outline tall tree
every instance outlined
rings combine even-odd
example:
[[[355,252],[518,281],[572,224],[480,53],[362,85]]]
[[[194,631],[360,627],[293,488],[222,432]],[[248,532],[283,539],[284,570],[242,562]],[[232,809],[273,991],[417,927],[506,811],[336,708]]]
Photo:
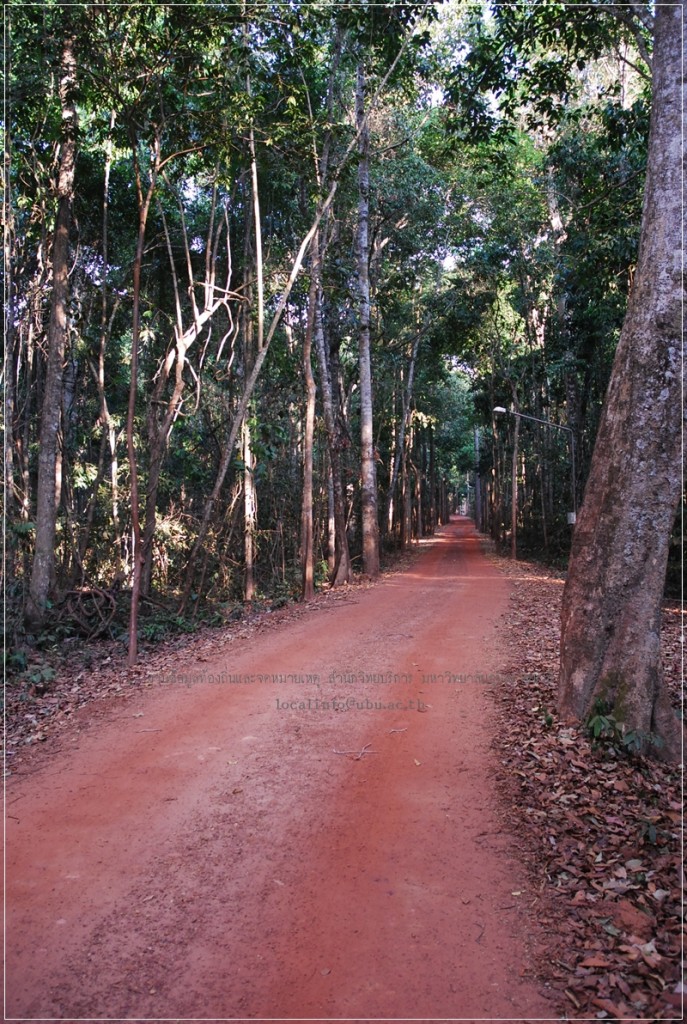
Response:
[[[372,380],[370,349],[370,275],[369,271],[370,249],[369,233],[370,203],[369,129],[365,113],[365,71],[362,59],[358,64],[356,78],[356,123],[359,135],[357,255],[358,259],[359,343],[361,446],[361,477],[363,568],[365,573],[373,577],[378,575],[380,569],[376,466],[374,438]]]
[[[27,625],[32,630],[40,629],[45,620],[49,595],[53,582],[55,558],[56,517],[60,496],[56,483],[63,390],[63,364],[68,331],[70,229],[72,221],[78,122],[75,94],[77,83],[76,43],[75,34],[67,18],[67,28],[62,47],[59,88],[61,112],[61,137],[57,186],[58,203],[52,250],[52,290],[47,338],[48,358],[41,418],[38,470],[35,550],[25,616]]]
[[[311,266],[306,328],[303,345],[303,368],[306,391],[306,407],[303,450],[303,485],[301,519],[302,594],[305,601],[314,598],[313,474],[313,456],[316,401],[316,384],[312,366],[312,347],[315,340],[329,459],[328,485],[329,523],[329,562],[331,581],[335,585],[348,581],[352,571],[346,531],[345,500],[341,479],[339,435],[334,414],[333,387],[321,313],[322,267],[327,245],[329,215],[314,234],[311,249]],[[308,93],[308,108],[313,130],[313,163],[315,179],[321,197],[327,185],[333,134],[331,127],[327,131],[319,154],[318,150],[311,101]],[[325,101],[327,124],[334,124],[337,73],[342,59],[346,34],[340,25],[335,31]]]
[[[681,405],[683,343],[681,320],[682,171],[681,110],[685,86],[682,76],[684,56],[680,5],[656,5],[653,62],[653,93],[648,161],[638,266],[597,438],[583,504],[576,527],[569,570],[563,598],[559,706],[564,717],[577,720],[587,716],[598,698],[611,708],[622,727],[636,732],[646,748],[668,757],[678,756],[681,731],[663,686],[660,650],[660,617],[670,536],[680,495]],[[663,742],[659,748],[648,743],[651,733]]]
[[[160,139],[157,131],[151,150],[148,186],[145,190],[140,160],[138,140],[132,127],[132,150],[137,200],[138,222],[137,241],[133,266],[132,289],[133,298],[132,313],[131,370],[126,429],[127,446],[130,474],[133,573],[129,623],[128,665],[133,666],[137,661],[138,628],[138,618],[144,563],[139,505],[138,464],[136,447],[135,424],[141,326],[141,279],[147,223],[151,205],[162,164],[160,153]]]
[[[246,375],[250,372],[254,357],[254,349],[252,315],[252,301],[248,301],[249,294],[252,298],[252,282],[249,275],[255,274],[257,289],[257,352],[264,346],[264,289],[261,217],[254,127],[251,122],[249,133],[249,144],[251,179],[251,190],[254,238],[255,242],[254,269],[246,257],[244,271],[244,294],[247,300],[244,309],[244,364]],[[247,415],[243,427],[244,500],[244,550],[245,572],[244,600],[251,603],[256,597],[255,569],[255,544],[257,524],[257,499],[254,475],[255,462],[252,449],[250,422]],[[251,245],[251,230],[246,228],[246,256],[252,256]],[[246,75],[246,95],[252,99],[252,88],[250,75]],[[248,33],[245,25],[244,38],[247,43]]]

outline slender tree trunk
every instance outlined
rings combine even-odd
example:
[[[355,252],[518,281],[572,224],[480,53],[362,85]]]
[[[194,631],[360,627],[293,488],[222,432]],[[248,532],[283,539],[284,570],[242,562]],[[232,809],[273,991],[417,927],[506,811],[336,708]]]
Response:
[[[669,758],[679,756],[681,729],[663,685],[660,644],[661,609],[670,537],[681,491],[682,284],[681,105],[683,100],[681,6],[656,6],[653,60],[653,101],[638,269],[615,359],[594,451],[583,504],[575,529],[571,560],[563,598],[559,708],[565,720],[584,720],[598,699],[612,709],[617,721],[644,740],[645,751]],[[660,749],[646,741],[650,734],[662,738]]]
[[[314,598],[313,473],[313,457],[316,402],[316,383],[312,366],[312,352],[317,320],[317,311],[321,288],[323,255],[326,247],[321,241],[326,233],[327,217],[320,228],[315,231],[312,244],[311,275],[308,299],[307,319],[303,353],[303,366],[306,391],[306,415],[304,436],[303,487],[301,518],[302,596],[305,602]],[[333,471],[330,457],[326,464],[327,504],[328,566],[331,580],[335,578],[337,563]],[[331,130],[325,138],[320,156],[318,154],[313,113],[308,96],[309,111],[313,128],[313,157],[314,169],[320,195],[324,192],[328,182],[329,156],[333,137]],[[334,119],[335,90],[336,78],[343,50],[344,30],[339,27],[336,32],[333,58],[329,71],[326,105],[329,121]],[[323,390],[327,383],[325,373],[322,377]],[[328,448],[331,435],[328,430]]]
[[[151,203],[155,189],[160,162],[160,150],[159,137],[154,141],[149,187],[144,195],[136,138],[132,138],[132,144],[138,204],[139,223],[132,278],[133,296],[130,383],[126,430],[128,459],[129,463],[132,528],[132,545],[131,558],[133,571],[129,625],[128,666],[132,667],[137,662],[138,620],[144,553],[142,549],[139,507],[138,476],[135,435],[135,420],[139,354],[141,274],[147,221]]]
[[[59,87],[62,118],[62,131],[57,188],[58,204],[52,255],[53,283],[47,341],[48,357],[41,420],[38,467],[35,553],[25,614],[27,627],[34,631],[40,629],[46,618],[48,597],[54,581],[56,522],[56,510],[60,495],[56,488],[63,382],[63,363],[68,330],[67,318],[69,299],[69,237],[72,217],[78,120],[74,96],[77,78],[74,36],[68,34],[63,43]]]
[[[539,471],[540,507],[541,507],[542,525],[542,535],[544,548],[544,552],[548,551],[548,534],[545,496],[545,492],[543,474],[543,466],[540,464]]]
[[[246,418],[243,429],[244,492],[244,546],[245,576],[244,599],[249,603],[255,599],[256,592],[254,563],[255,559],[255,539],[257,527],[257,497],[253,472],[254,464],[249,423]],[[257,352],[264,348],[264,286],[260,203],[254,130],[251,125],[249,136],[253,225],[253,234],[255,242],[255,272],[257,288]],[[253,359],[252,301],[246,310],[244,341],[244,364],[247,372],[252,365]],[[247,92],[251,95],[250,79],[247,80]],[[246,239],[250,239],[249,231]]]
[[[396,463],[396,447],[399,418],[397,414],[397,400],[396,383],[394,382],[390,405],[391,411],[391,440],[389,456],[389,470],[388,474],[390,483],[393,473],[393,469]],[[382,532],[380,543],[384,543],[388,535],[393,530],[394,516],[394,496],[389,486],[387,495],[382,523]]]
[[[347,440],[343,435],[334,404],[333,389],[333,374],[327,354],[321,305],[321,296],[317,296],[314,331],[320,376],[321,391],[331,470],[334,513],[334,526],[335,552],[334,565],[330,578],[333,587],[349,582],[352,572],[346,527],[346,499],[342,477],[341,454],[346,446]]]
[[[369,225],[369,131],[365,116],[365,75],[361,62],[357,69],[356,102],[356,120],[359,136],[358,191],[358,238],[359,347],[361,436],[361,481],[363,568],[366,574],[373,577],[379,575],[380,565],[377,502],[376,464],[374,447],[370,336]]]
[[[407,498],[407,456],[406,445],[404,445],[404,450],[402,454],[400,472],[400,497],[398,521],[399,521],[399,546],[402,551],[406,549],[408,543],[407,524],[409,513]]]
[[[403,451],[402,468],[402,483],[401,487],[402,499],[401,544],[402,550],[408,549],[412,540],[412,491],[410,479],[411,455],[413,443],[413,431],[411,427],[407,435]]]
[[[113,144],[111,136],[106,143],[103,194],[102,235],[102,254],[101,317],[98,362],[95,378],[100,406],[100,417],[103,433],[107,436],[110,455],[110,481],[114,544],[115,577],[120,579],[122,572],[121,560],[122,548],[119,515],[118,484],[117,435],[116,425],[110,413],[107,401],[105,386],[105,356],[113,318],[119,304],[119,298],[115,301],[112,316],[108,318],[109,225],[109,192]],[[110,134],[115,129],[115,115],[113,111],[110,117]]]
[[[304,434],[303,469],[303,490],[301,516],[302,597],[305,602],[311,600],[315,597],[314,578],[313,507],[313,452],[316,397],[316,384],[312,368],[312,348],[318,287],[317,276],[313,271],[309,290],[307,320],[303,348],[303,369],[306,393],[306,404]],[[318,250],[319,243],[317,235],[313,242],[313,254]],[[313,263],[317,258],[313,255]]]
[[[429,426],[424,426],[422,432],[422,458],[421,481],[421,493],[423,514],[422,517],[422,528],[423,536],[432,534],[431,515],[431,502],[429,482],[429,457],[427,440],[428,436]]]
[[[243,545],[244,549],[244,601],[253,602],[255,595],[254,558],[255,522],[255,500],[251,435],[247,412],[242,427],[242,437],[241,442],[243,467],[244,525]],[[242,308],[243,363],[245,376],[249,374],[254,361],[253,312],[253,297],[252,274],[259,264],[252,245],[253,228],[259,225],[259,220],[251,222],[250,209],[246,210],[244,257],[243,290],[245,301]],[[257,189],[257,175],[251,176],[254,205],[253,210],[256,214],[255,193]],[[251,130],[251,171],[255,171],[254,144]],[[262,286],[260,277],[258,306],[262,317]],[[259,205],[256,212],[259,216]]]
[[[249,138],[251,162],[251,181],[254,237],[255,241],[255,271],[257,290],[257,351],[261,351],[264,346],[264,272],[263,263],[261,219],[256,154],[253,128],[251,128]]]
[[[13,277],[14,261],[14,232],[15,228],[12,201],[11,160],[11,139],[8,133],[5,140],[3,176],[4,204],[3,244],[4,260],[3,304],[4,308],[3,323],[5,344],[4,363],[3,429],[4,443],[4,521],[5,559],[2,567],[3,581],[15,578],[15,563],[17,552],[17,536],[13,530],[7,530],[7,525],[14,521],[17,509],[14,456],[16,441],[17,352],[18,334],[14,325],[15,318]],[[11,56],[9,46],[6,55],[5,71],[9,79]],[[8,592],[3,584],[3,595]]]
[[[483,515],[483,501],[482,482],[480,474],[480,435],[479,428],[475,428],[474,433],[475,461],[475,523],[476,527],[479,532],[484,532]]]
[[[313,494],[313,458],[314,434],[317,388],[312,366],[312,353],[317,321],[317,311],[321,289],[323,256],[326,247],[322,240],[326,234],[327,216],[322,227],[318,227],[313,236],[311,255],[311,271],[306,326],[303,349],[303,368],[306,393],[306,413],[304,433],[303,484],[301,522],[302,597],[304,601],[312,600],[315,594],[314,577]],[[336,565],[336,540],[333,478],[330,458],[327,471],[328,527],[328,561],[331,577],[334,578]],[[313,160],[318,189],[321,195],[327,184],[332,132],[328,133],[323,144],[321,155],[318,155],[312,108],[309,112],[313,123]],[[334,58],[330,69],[327,93],[327,111],[329,119],[333,119],[335,96],[335,80],[342,52],[343,32],[340,28],[337,32]],[[322,383],[323,389],[327,382],[323,376]]]
[[[437,524],[436,489],[436,458],[433,425],[428,425],[429,447],[429,484],[428,488],[429,508],[429,516],[428,521],[430,534],[434,534]]]
[[[516,415],[514,421],[513,447],[511,468],[512,484],[511,517],[511,558],[517,561],[517,531],[518,509],[518,465],[520,417]]]
[[[28,522],[31,517],[30,484],[30,461],[29,457],[35,406],[34,395],[38,390],[34,369],[37,359],[36,354],[34,322],[31,322],[28,327],[24,359],[26,370],[27,385],[25,392],[22,414],[23,419],[21,433],[18,437],[18,452],[22,484],[21,507],[21,517],[23,522]],[[23,572],[23,579],[30,580],[30,567],[27,547],[24,547]],[[33,303],[33,318],[41,317],[37,293]],[[20,378],[19,362],[17,362],[16,377],[17,383]]]
[[[422,497],[422,473],[419,467],[413,465],[413,470],[415,477],[416,524],[416,528],[415,535],[417,539],[423,538],[424,532],[423,517],[424,513]]]
[[[394,445],[395,449],[395,454],[386,501],[386,516],[389,521],[389,528],[391,528],[391,514],[392,506],[405,446],[405,439],[412,410],[412,401],[415,371],[421,336],[419,331],[414,338],[408,368],[407,381],[402,400],[402,414],[398,424]]]
[[[253,472],[254,462],[251,445],[250,425],[246,418],[243,427],[244,494],[244,543],[245,575],[244,596],[245,602],[252,602],[255,598],[256,592],[254,568],[255,550],[255,536],[257,521],[257,506]]]
[[[501,449],[496,421],[492,415],[492,458],[491,481],[492,516],[491,531],[492,537],[499,548],[502,542],[502,528],[503,512],[501,483],[503,476],[501,462]]]
[[[329,575],[333,580],[336,563],[336,525],[334,495],[334,486],[331,460],[327,457],[327,529],[328,555],[327,559]]]

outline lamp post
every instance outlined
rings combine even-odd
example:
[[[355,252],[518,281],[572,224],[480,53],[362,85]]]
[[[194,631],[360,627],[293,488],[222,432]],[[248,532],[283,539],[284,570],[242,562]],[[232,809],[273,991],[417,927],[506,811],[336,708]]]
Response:
[[[497,414],[509,414],[522,419],[526,419],[568,432],[570,436],[571,460],[571,492],[573,509],[568,514],[568,523],[573,526],[576,521],[576,475],[575,442],[573,429],[568,426],[539,418],[497,406],[493,408],[493,412]],[[513,486],[517,486],[514,481]]]

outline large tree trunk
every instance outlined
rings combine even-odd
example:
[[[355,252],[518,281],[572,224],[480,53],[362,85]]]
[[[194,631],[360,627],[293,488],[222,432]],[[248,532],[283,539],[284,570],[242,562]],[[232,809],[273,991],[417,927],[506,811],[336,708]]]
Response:
[[[52,256],[53,284],[47,342],[48,356],[41,422],[38,464],[36,525],[36,543],[25,617],[29,630],[39,630],[45,621],[48,598],[53,582],[55,559],[56,514],[59,497],[56,486],[56,479],[62,400],[64,355],[67,336],[67,317],[69,298],[69,240],[75,169],[78,120],[74,97],[76,82],[75,39],[69,34],[63,44],[60,79],[60,98],[62,114],[62,136],[57,187],[58,201]]]
[[[370,347],[369,210],[369,132],[365,116],[365,77],[361,63],[357,70],[356,101],[356,122],[359,134],[358,194],[358,239],[359,346],[361,443],[361,479],[363,570],[369,576],[378,576],[380,569],[376,468],[373,427],[373,408]]]
[[[584,502],[577,522],[568,577],[563,597],[559,710],[566,720],[585,719],[599,697],[611,708],[618,722],[646,738],[651,733],[664,741],[660,748],[645,741],[646,750],[668,758],[679,754],[680,728],[663,687],[660,653],[660,619],[670,536],[680,495],[681,405],[681,143],[682,55],[680,6],[658,6],[656,10],[651,127],[638,269],[614,364],[593,456]]]

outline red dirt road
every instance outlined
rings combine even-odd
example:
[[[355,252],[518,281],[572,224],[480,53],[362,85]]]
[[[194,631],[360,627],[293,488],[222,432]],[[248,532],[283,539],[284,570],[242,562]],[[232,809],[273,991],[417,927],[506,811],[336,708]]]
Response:
[[[79,736],[71,750],[46,755],[37,773],[8,783],[6,1019],[371,1018],[556,1019],[555,1007],[533,975],[530,949],[537,941],[533,892],[498,811],[498,765],[489,747],[492,718],[489,690],[501,662],[495,633],[509,586],[484,557],[471,522],[457,518],[429,543],[411,569],[326,610],[317,609],[260,637],[245,650],[235,641],[205,665],[179,665],[179,673],[204,673],[204,680],[164,680]],[[210,682],[210,675],[225,672],[224,682]]]

